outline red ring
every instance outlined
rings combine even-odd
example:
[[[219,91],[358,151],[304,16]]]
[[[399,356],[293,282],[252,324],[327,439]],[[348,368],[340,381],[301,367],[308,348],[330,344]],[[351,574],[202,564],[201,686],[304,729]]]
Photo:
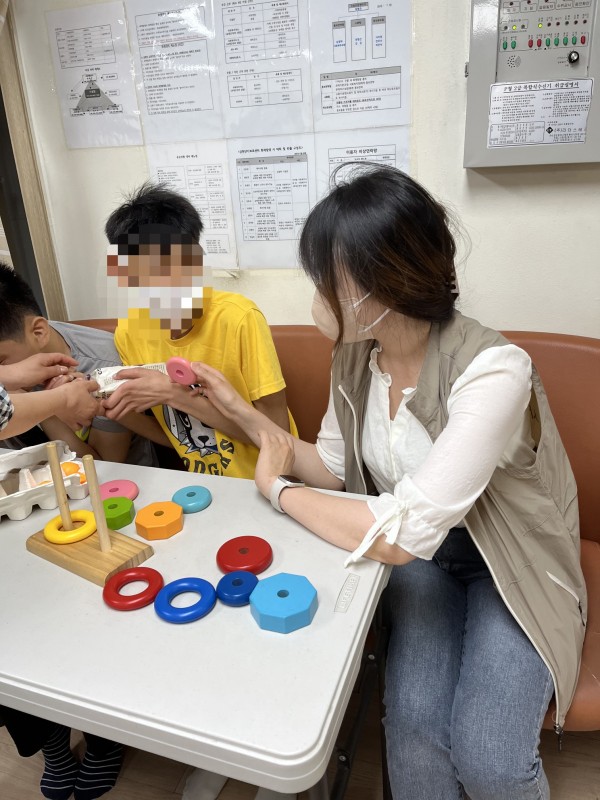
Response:
[[[240,570],[248,571],[258,575],[269,567],[272,562],[273,554],[270,544],[262,538],[254,536],[240,536],[225,542],[219,549],[216,556],[217,563],[222,572],[227,573]]]
[[[126,611],[136,610],[151,604],[164,585],[163,577],[159,572],[151,568],[139,567],[135,567],[119,571],[108,580],[103,589],[103,598],[106,604],[115,610]],[[123,595],[119,592],[124,586],[135,581],[143,581],[148,583],[147,587],[137,594],[131,595]]]

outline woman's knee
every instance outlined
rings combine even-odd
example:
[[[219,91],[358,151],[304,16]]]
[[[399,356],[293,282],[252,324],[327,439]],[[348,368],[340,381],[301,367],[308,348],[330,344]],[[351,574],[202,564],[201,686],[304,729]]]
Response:
[[[508,752],[504,742],[495,740],[493,736],[482,743],[480,747],[473,746],[472,741],[468,747],[452,742],[451,752],[458,779],[465,789],[471,800],[547,800],[549,796],[549,788],[539,755],[524,752],[516,754]]]

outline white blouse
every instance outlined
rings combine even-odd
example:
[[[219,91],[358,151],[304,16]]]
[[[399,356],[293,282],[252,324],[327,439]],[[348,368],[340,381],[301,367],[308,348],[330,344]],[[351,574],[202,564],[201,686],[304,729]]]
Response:
[[[531,464],[533,443],[526,414],[531,392],[531,360],[526,352],[512,344],[488,348],[480,353],[453,385],[448,400],[448,423],[434,444],[424,428],[405,405],[417,389],[403,389],[404,396],[393,421],[389,417],[389,390],[392,380],[389,374],[381,372],[377,363],[378,348],[373,349],[369,366],[373,374],[368,395],[362,445],[364,461],[380,494],[367,500],[375,521],[358,547],[345,564],[354,563],[368,550],[378,536],[384,535],[388,543],[395,543],[416,557],[431,559],[451,527],[459,525],[470,508],[486,487],[496,467],[510,464],[523,468]],[[340,480],[344,480],[344,457],[345,447],[330,394],[329,404],[317,441],[317,450],[326,468]]]

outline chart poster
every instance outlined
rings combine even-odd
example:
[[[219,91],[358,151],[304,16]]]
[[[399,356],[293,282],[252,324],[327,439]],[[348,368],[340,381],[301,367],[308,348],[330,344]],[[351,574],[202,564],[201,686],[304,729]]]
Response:
[[[306,0],[217,0],[215,7],[215,25],[217,34],[221,96],[225,130],[227,137],[270,135],[275,131],[279,134],[312,131],[312,107],[309,56],[308,9]]]
[[[124,8],[121,1],[77,8],[46,12],[46,20],[53,61],[57,95],[60,103],[67,146],[71,148],[106,147],[143,144],[137,101],[132,76],[132,61],[128,42]]]
[[[410,0],[389,0],[382,2],[350,2],[342,0],[309,0],[309,17],[312,61],[311,65],[314,125],[315,131],[337,130],[409,124],[410,120],[411,33],[412,29]]]
[[[223,140],[165,145],[151,145],[146,148],[149,169],[151,177],[186,196],[199,212],[203,223],[201,242],[205,252],[204,262],[208,267],[226,269],[237,268],[237,256],[226,144]]]
[[[317,194],[318,200],[327,194],[334,180],[338,182],[347,178],[354,169],[359,169],[364,162],[369,162],[377,165],[394,167],[407,173],[409,166],[409,126],[400,126],[388,128],[319,133],[315,135]]]
[[[215,38],[212,0],[200,0],[193,2],[182,0],[126,0],[126,5],[135,64],[139,100],[146,143],[162,143],[222,138],[223,132],[218,82],[216,74]]]
[[[230,173],[232,180],[233,201],[239,259],[244,267],[264,268],[291,267],[297,266],[297,241],[305,220],[316,200],[314,136],[305,134],[301,135],[232,140],[228,141]]]

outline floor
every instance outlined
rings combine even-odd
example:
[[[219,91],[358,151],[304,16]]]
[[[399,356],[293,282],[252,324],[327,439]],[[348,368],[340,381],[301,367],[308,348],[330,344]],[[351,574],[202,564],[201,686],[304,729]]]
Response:
[[[600,732],[580,734],[565,734],[562,752],[558,752],[555,735],[550,732],[542,732],[542,754],[552,790],[552,800],[600,800]],[[125,765],[116,787],[107,797],[111,800],[180,800],[189,768],[179,763],[136,750],[128,750]],[[356,757],[345,800],[382,800],[377,704],[373,701],[367,722]],[[4,728],[0,728],[0,800],[40,800],[39,782],[43,760],[40,755],[26,760],[19,758]],[[218,800],[254,800],[256,787],[229,779]],[[82,743],[81,736],[74,733],[73,744],[78,750]],[[302,793],[297,800],[306,800],[308,794]],[[333,778],[333,763],[329,775]]]

